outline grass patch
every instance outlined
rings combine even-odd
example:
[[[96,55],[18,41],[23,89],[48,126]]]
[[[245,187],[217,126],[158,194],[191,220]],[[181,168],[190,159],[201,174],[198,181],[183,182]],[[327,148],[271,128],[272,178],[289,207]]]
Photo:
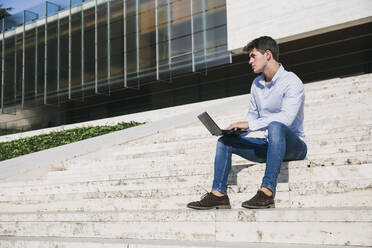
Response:
[[[27,154],[71,143],[94,137],[112,132],[121,130],[132,127],[137,126],[144,123],[132,122],[127,123],[123,122],[113,126],[102,126],[90,127],[76,128],[68,130],[53,132],[46,134],[39,135],[6,142],[0,143],[0,161],[6,160]]]

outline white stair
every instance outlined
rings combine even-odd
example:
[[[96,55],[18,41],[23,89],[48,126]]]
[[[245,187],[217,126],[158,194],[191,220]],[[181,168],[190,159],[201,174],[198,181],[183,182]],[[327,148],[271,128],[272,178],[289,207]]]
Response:
[[[213,177],[213,162],[217,138],[210,135],[196,118],[143,137],[137,137],[121,142],[106,144],[103,148],[83,154],[66,157],[32,178],[12,180],[5,178],[0,182],[0,247],[128,247],[132,248],[178,247],[268,247],[363,247],[372,246],[372,74],[322,81],[305,85],[306,97],[304,128],[308,145],[308,160],[284,162],[279,175],[275,209],[263,210],[250,210],[241,208],[241,203],[255,195],[264,173],[265,165],[248,161],[234,155],[232,169],[228,182],[228,192],[233,209],[229,210],[198,211],[185,208],[188,202],[197,200],[210,189]],[[237,107],[218,110],[211,113],[221,127],[245,117],[249,101],[249,95],[222,100],[224,104],[235,103]],[[206,102],[205,106],[218,108],[217,102]],[[92,138],[89,142],[99,142],[100,138]],[[262,137],[262,132],[249,135]],[[158,124],[147,124],[150,129]],[[50,150],[50,157],[56,151]]]

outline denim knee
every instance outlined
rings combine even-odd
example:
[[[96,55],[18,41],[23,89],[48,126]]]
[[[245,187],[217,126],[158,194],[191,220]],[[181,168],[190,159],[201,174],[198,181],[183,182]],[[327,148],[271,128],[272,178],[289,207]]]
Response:
[[[219,144],[227,146],[231,146],[232,143],[234,139],[234,136],[224,135],[226,136],[221,136],[218,140],[218,144]]]
[[[268,137],[270,141],[274,141],[281,138],[284,133],[283,131],[286,126],[286,125],[280,122],[274,121],[268,125]]]

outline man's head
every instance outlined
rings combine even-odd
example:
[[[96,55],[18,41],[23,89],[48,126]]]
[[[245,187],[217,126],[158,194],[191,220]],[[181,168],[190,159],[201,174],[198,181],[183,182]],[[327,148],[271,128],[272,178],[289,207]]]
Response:
[[[244,52],[248,53],[250,58],[249,63],[251,65],[254,72],[257,73],[263,72],[267,64],[272,62],[276,63],[278,61],[279,53],[279,48],[275,40],[270,37],[266,36],[261,37],[257,38],[247,44],[243,49]]]

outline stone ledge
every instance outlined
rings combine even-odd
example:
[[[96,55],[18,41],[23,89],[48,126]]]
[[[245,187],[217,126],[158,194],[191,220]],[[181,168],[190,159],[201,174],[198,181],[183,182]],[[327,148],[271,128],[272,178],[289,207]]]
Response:
[[[83,247],[96,248],[172,248],[250,248],[357,248],[356,246],[351,246],[345,245],[341,246],[337,245],[319,245],[297,244],[264,243],[233,242],[210,242],[196,241],[164,240],[144,240],[124,239],[80,238],[38,237],[0,237],[0,244],[2,248],[48,248],[52,247],[65,248],[79,248]],[[359,248],[363,248],[368,246],[357,246]]]

